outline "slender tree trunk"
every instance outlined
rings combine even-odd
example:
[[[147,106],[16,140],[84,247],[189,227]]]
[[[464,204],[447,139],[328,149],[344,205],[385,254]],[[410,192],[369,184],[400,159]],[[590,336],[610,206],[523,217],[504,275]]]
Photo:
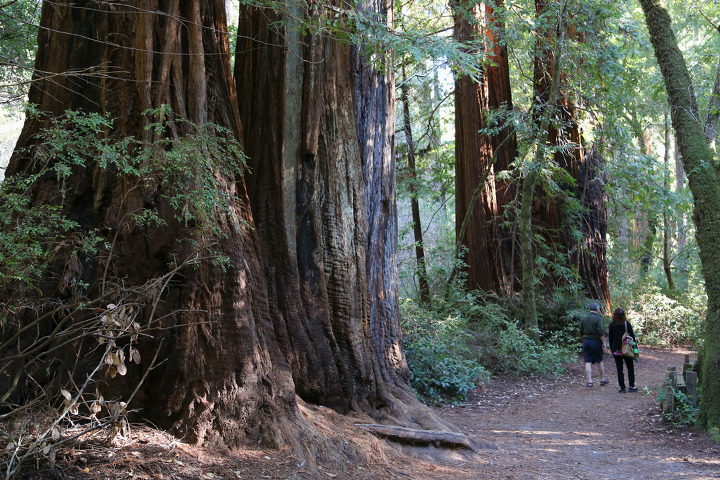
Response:
[[[713,151],[715,151],[715,141],[717,137],[717,125],[720,118],[720,60],[716,68],[716,75],[707,109],[707,112],[703,128],[708,147]]]
[[[405,136],[408,150],[407,154],[408,158],[408,167],[410,179],[409,191],[411,199],[411,206],[416,255],[417,271],[419,285],[420,301],[422,305],[430,306],[430,293],[425,258],[421,219],[420,214],[418,197],[416,190],[417,174],[415,160],[415,148],[412,133],[409,102],[409,86],[405,80],[404,67],[403,68],[403,82],[401,88],[401,99],[403,106],[403,132]]]
[[[257,238],[242,177],[217,174],[230,200],[230,215],[218,215],[215,226],[225,234],[218,237],[173,219],[174,207],[167,201],[167,181],[148,179],[148,184],[136,185],[121,173],[102,168],[88,151],[88,167],[74,172],[63,186],[54,177],[40,180],[35,202],[59,202],[62,188],[67,215],[81,223],[81,230],[97,229],[114,242],[109,270],[127,285],[140,285],[167,273],[174,265],[197,254],[193,243],[215,241],[217,250],[230,260],[225,267],[208,263],[181,270],[181,281],[166,288],[154,316],[163,320],[153,338],[141,338],[142,368],[147,369],[153,352],[162,344],[159,358],[167,360],[153,369],[130,408],[137,409],[143,417],[191,441],[236,444],[246,441],[281,446],[291,431],[282,426],[298,416],[290,372],[275,342]],[[241,130],[231,73],[224,2],[210,0],[161,2],[146,0],[131,4],[95,2],[90,9],[71,1],[47,2],[43,4],[36,71],[56,73],[105,67],[110,76],[55,76],[32,85],[29,101],[54,117],[71,108],[108,114],[114,118],[114,128],[107,134],[120,139],[131,135],[140,142],[163,138],[178,139],[193,131],[189,124],[172,121],[164,132],[144,129],[154,118],[141,112],[169,104],[174,113],[198,124],[213,122],[240,136]],[[129,215],[153,209],[167,221],[162,227],[125,221]],[[87,295],[98,294],[103,269],[87,261],[82,275],[91,288]],[[26,123],[17,148],[32,147],[43,121],[30,118]],[[38,166],[19,153],[11,160],[8,175],[37,171]],[[125,395],[135,386],[139,376],[130,372],[121,380],[107,384],[114,394]]]
[[[640,254],[639,261],[641,278],[645,278],[648,274],[653,262],[653,254],[658,222],[656,217],[652,210],[642,210],[634,212],[634,233],[636,240],[636,245]],[[637,117],[637,112],[633,111],[628,119],[636,139],[641,154],[647,157],[652,156],[652,139]]]
[[[663,267],[666,277],[669,291],[674,293],[675,289],[671,266],[671,240],[670,236],[671,220],[668,207],[664,205],[663,210]],[[670,136],[670,124],[667,110],[665,114],[664,137],[665,142],[664,157],[665,172],[664,175],[664,188],[669,191],[670,187],[669,173],[670,163],[670,149],[671,145]]]
[[[508,290],[512,242],[503,239],[503,231],[499,217],[502,213],[501,206],[507,204],[512,193],[508,185],[496,183],[495,173],[507,169],[516,154],[515,132],[509,127],[492,136],[480,131],[489,127],[486,118],[487,113],[501,108],[512,109],[507,50],[503,36],[503,25],[490,2],[476,3],[472,1],[463,1],[455,4],[454,37],[461,42],[469,42],[482,38],[488,61],[482,68],[482,81],[478,82],[468,75],[460,75],[455,80],[456,175],[456,230],[458,241],[467,247],[468,251],[465,261],[468,275],[468,288],[497,292]],[[477,205],[471,205],[480,180],[486,182],[477,199]],[[470,217],[466,231],[461,233],[461,227],[468,212]],[[498,7],[503,2],[495,2]]]
[[[676,139],[694,198],[694,221],[708,300],[708,309],[705,327],[701,380],[703,393],[699,421],[706,426],[711,437],[720,442],[720,351],[720,243],[717,239],[720,222],[720,183],[713,167],[712,158],[702,127],[698,122],[698,110],[691,78],[673,31],[669,15],[658,0],[640,0],[655,53],[663,75],[671,109],[671,120],[676,133]]]

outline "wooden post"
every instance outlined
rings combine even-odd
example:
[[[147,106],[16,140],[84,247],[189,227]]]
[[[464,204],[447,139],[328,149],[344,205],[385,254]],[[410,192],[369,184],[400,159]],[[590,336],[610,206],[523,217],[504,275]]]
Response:
[[[663,404],[663,413],[668,414],[673,414],[675,410],[675,397],[673,388],[669,384],[664,387],[665,396],[665,400]]]
[[[693,371],[688,371],[686,375],[686,382],[687,394],[689,398],[692,407],[696,407],[697,403],[697,373]]]
[[[682,375],[684,380],[686,381],[686,373],[693,370],[693,364],[690,360],[690,356],[689,354],[685,354]]]
[[[671,366],[667,368],[667,377],[669,385],[674,389],[678,388],[677,387],[677,373],[676,368],[675,366]]]
[[[666,380],[664,388],[665,400],[662,406],[663,413],[667,415],[675,412],[675,394],[677,383],[677,376],[676,367],[670,365],[667,369]]]

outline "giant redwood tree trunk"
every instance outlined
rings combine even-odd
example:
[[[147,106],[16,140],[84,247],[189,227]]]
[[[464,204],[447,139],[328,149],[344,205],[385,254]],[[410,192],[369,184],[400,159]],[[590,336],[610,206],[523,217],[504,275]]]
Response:
[[[275,339],[259,248],[241,175],[218,178],[231,198],[228,210],[213,219],[224,234],[215,238],[192,229],[192,222],[176,222],[164,193],[169,186],[161,179],[140,185],[118,173],[101,168],[91,156],[86,169],[76,169],[62,187],[54,176],[41,179],[34,193],[35,203],[60,202],[63,188],[67,216],[81,223],[82,232],[96,227],[114,244],[110,261],[112,275],[131,287],[167,273],[171,267],[196,254],[192,241],[215,240],[217,250],[230,260],[225,269],[208,262],[181,270],[179,280],[166,288],[154,316],[162,319],[153,337],[141,340],[142,367],[146,370],[156,348],[161,345],[159,358],[167,360],[154,368],[130,407],[139,410],[144,417],[193,441],[217,441],[232,445],[245,440],[278,446],[283,444],[284,422],[297,416],[293,385],[289,369]],[[240,123],[231,76],[224,1],[216,0],[144,0],[132,2],[81,2],[65,0],[43,3],[36,70],[42,72],[82,71],[82,75],[53,76],[32,85],[29,100],[54,117],[71,108],[110,114],[116,120],[109,136],[150,141],[162,134],[144,128],[152,118],[142,111],[168,104],[176,114],[198,124],[213,122],[240,136]],[[127,221],[128,214],[140,212],[153,207],[168,222],[165,226],[141,225]],[[88,295],[97,294],[103,272],[98,264],[85,263],[82,277],[91,287]],[[8,176],[36,171],[40,167],[18,152],[9,165]],[[32,147],[42,121],[28,119],[17,148]],[[193,131],[187,124],[171,121],[162,135],[178,139]],[[124,395],[138,383],[131,370],[122,383],[109,385],[114,395]],[[104,68],[108,75],[87,75]]]
[[[244,140],[251,165],[248,189],[265,260],[265,272],[270,288],[273,321],[278,342],[290,365],[298,394],[306,401],[323,404],[342,412],[355,408],[375,415],[393,401],[392,385],[407,391],[407,372],[402,354],[398,315],[395,256],[396,235],[394,165],[392,156],[394,119],[392,78],[369,70],[361,56],[351,56],[351,47],[323,34],[303,34],[294,21],[323,13],[320,8],[309,11],[298,5],[291,5],[286,13],[248,6],[241,11],[235,71],[241,116],[245,125]],[[278,20],[287,21],[280,30]]]
[[[466,258],[468,287],[499,293],[509,289],[512,254],[512,245],[501,228],[499,217],[512,196],[507,186],[496,181],[495,173],[507,169],[516,154],[515,133],[508,127],[493,135],[483,134],[481,130],[489,127],[486,116],[489,112],[503,107],[508,109],[512,108],[507,50],[502,36],[503,24],[497,15],[493,6],[503,3],[463,1],[454,6],[454,37],[461,43],[483,38],[485,60],[481,68],[482,79],[478,82],[468,75],[459,75],[455,81],[455,98],[456,160],[455,169],[457,234],[462,235],[461,228],[468,211],[472,210],[464,235],[457,240],[468,248]],[[474,205],[472,201],[476,189],[489,170],[483,189]]]

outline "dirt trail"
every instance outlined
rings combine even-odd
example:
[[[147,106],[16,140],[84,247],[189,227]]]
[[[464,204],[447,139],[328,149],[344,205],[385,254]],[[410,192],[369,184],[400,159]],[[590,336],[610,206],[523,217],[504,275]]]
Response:
[[[283,451],[252,449],[215,451],[183,443],[162,432],[144,427],[134,428],[131,437],[112,448],[95,445],[65,450],[52,470],[29,472],[22,479],[128,480],[231,479],[351,479],[430,480],[497,479],[513,480],[572,479],[682,479],[703,480],[720,478],[720,446],[709,441],[703,432],[676,431],[662,422],[652,393],[644,394],[645,389],[660,385],[668,366],[682,367],[684,351],[646,350],[636,368],[638,393],[619,394],[613,361],[606,362],[609,386],[586,388],[583,367],[580,358],[562,378],[524,380],[500,378],[473,392],[465,407],[435,407],[437,413],[476,441],[479,446],[477,453],[470,456],[461,452],[431,447],[410,447],[383,441],[354,426],[354,419],[332,414],[325,418],[342,432],[343,443],[358,453],[355,460],[327,461],[311,472],[305,463]],[[620,423],[631,424],[633,433],[628,437],[620,434]]]
[[[655,392],[644,394],[645,387],[652,388],[661,384],[668,366],[676,365],[681,372],[684,351],[646,350],[636,368],[638,393],[619,394],[613,359],[606,359],[606,374],[612,383],[601,388],[597,379],[593,388],[586,387],[583,366],[580,359],[563,378],[554,381],[532,380],[523,382],[512,380],[496,380],[473,394],[466,407],[445,407],[436,409],[443,417],[457,426],[465,433],[482,440],[485,445],[480,452],[480,461],[463,464],[445,462],[441,465],[419,464],[396,465],[398,471],[407,473],[410,478],[457,479],[497,478],[502,479],[685,479],[699,480],[720,478],[720,448],[700,432],[677,432],[662,422],[655,401]],[[619,434],[621,422],[632,425],[632,434],[629,438]]]

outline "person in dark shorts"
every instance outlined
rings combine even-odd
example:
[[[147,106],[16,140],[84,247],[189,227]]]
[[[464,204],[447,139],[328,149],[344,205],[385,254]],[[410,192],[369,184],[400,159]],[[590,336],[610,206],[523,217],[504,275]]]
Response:
[[[605,331],[603,320],[599,313],[600,308],[598,302],[594,302],[589,305],[590,312],[580,321],[580,333],[583,343],[583,353],[587,378],[587,387],[594,387],[592,375],[592,365],[598,365],[599,373],[601,377],[600,386],[608,385],[609,381],[605,376],[603,357],[606,346]]]
[[[635,385],[634,358],[625,357],[622,353],[622,338],[626,331],[635,341],[636,339],[631,323],[627,320],[626,312],[621,308],[616,308],[613,314],[611,323],[608,330],[608,334],[609,346],[615,361],[618,379],[618,383],[620,388],[619,393],[626,393],[626,389],[623,362],[628,369],[629,392],[637,392],[638,390]]]

